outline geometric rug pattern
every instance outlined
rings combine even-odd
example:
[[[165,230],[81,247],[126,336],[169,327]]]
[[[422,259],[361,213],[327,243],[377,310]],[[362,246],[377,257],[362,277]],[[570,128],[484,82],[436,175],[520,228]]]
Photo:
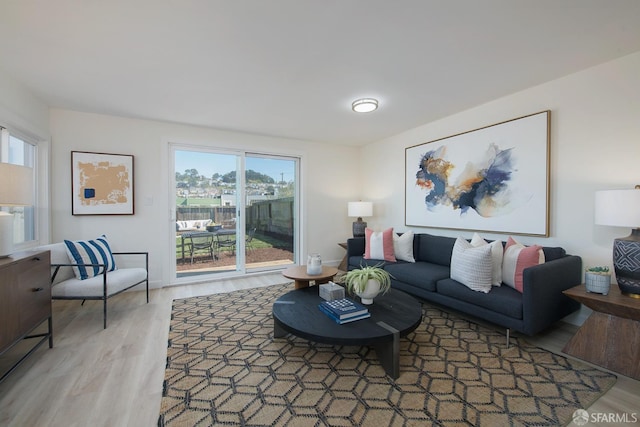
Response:
[[[273,339],[272,301],[294,288],[292,283],[177,300],[173,301],[162,402],[158,426],[212,426],[217,425],[250,426],[486,426],[567,425],[576,409],[586,409],[615,383],[616,376],[531,345],[521,338],[513,338],[507,349],[503,332],[479,325],[424,303],[422,324],[400,342],[400,377],[395,380],[386,375],[373,350],[365,347],[318,344],[291,335]]]

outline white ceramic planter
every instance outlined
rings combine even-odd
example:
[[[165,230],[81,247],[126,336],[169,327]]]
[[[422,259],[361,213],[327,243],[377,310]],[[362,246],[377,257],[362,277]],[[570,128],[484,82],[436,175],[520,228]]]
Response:
[[[355,292],[361,299],[362,304],[368,305],[373,304],[373,300],[380,292],[380,284],[377,280],[369,279],[366,285],[364,290],[361,292]]]

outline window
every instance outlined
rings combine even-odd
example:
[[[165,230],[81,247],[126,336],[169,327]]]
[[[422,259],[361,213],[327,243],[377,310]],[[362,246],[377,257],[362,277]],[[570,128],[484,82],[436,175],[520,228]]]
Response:
[[[12,133],[6,128],[0,127],[0,161],[30,167],[34,169],[34,174],[36,174],[35,166],[37,155],[37,145]],[[36,240],[36,222],[34,206],[18,207],[0,207],[1,210],[8,212],[14,215],[14,246],[18,248]],[[36,179],[34,179],[34,187],[30,190],[36,193]]]

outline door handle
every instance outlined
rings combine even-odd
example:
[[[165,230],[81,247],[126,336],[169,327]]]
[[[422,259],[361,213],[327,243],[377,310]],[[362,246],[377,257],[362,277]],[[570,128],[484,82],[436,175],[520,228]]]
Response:
[[[32,292],[40,292],[44,290],[44,288],[40,287],[36,288],[34,288],[33,287]]]

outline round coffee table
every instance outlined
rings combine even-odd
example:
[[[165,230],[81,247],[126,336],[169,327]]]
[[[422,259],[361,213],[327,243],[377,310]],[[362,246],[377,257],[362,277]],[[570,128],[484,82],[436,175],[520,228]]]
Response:
[[[289,333],[316,342],[335,345],[372,346],[387,374],[395,379],[399,377],[399,339],[416,329],[422,320],[422,310],[420,302],[404,292],[394,289],[383,295],[376,297],[373,304],[367,306],[372,317],[344,324],[338,324],[319,310],[318,305],[324,300],[318,296],[318,287],[308,287],[303,289],[291,290],[273,303],[274,337],[282,337]]]
[[[338,270],[336,267],[322,266],[322,273],[317,275],[308,275],[306,265],[298,266],[291,267],[283,271],[282,273],[284,277],[295,280],[295,289],[299,289],[308,287],[311,281],[315,281],[316,284],[321,284],[329,282],[337,274]]]

